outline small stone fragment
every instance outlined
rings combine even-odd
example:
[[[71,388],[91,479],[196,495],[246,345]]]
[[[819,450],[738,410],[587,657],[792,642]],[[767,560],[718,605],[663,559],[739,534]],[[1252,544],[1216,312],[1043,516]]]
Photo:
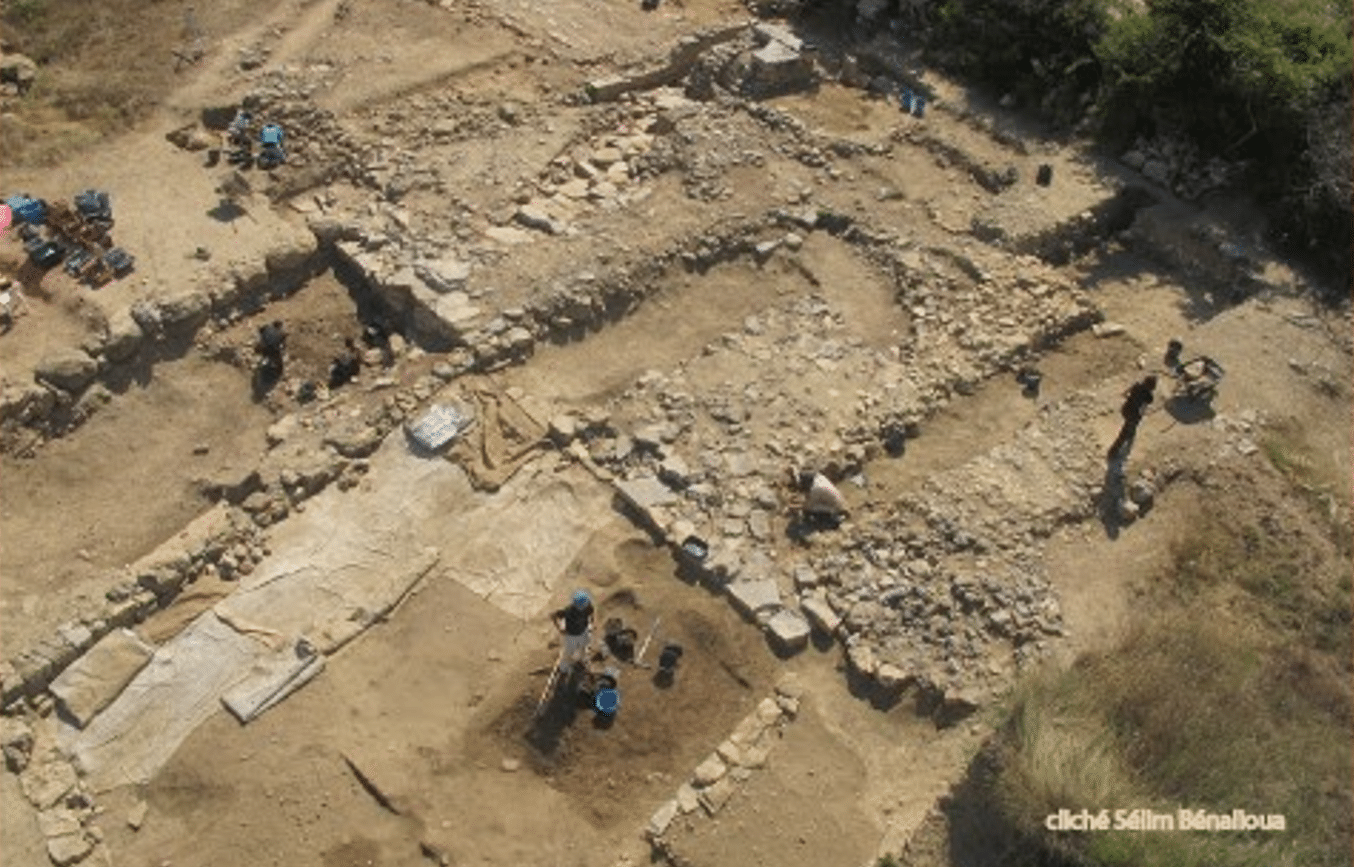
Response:
[[[679,811],[679,805],[676,799],[671,799],[660,806],[650,819],[648,830],[650,837],[659,837],[663,835]]]
[[[148,804],[144,801],[138,801],[130,810],[127,817],[128,826],[133,830],[139,830],[144,823],[148,810]]]
[[[694,770],[693,779],[696,786],[703,787],[709,786],[723,777],[727,771],[727,767],[718,755],[711,755]]]

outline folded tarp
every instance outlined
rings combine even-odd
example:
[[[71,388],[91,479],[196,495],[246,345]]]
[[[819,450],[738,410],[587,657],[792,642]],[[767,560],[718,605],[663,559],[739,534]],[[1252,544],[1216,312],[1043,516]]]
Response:
[[[243,724],[251,721],[314,678],[325,668],[324,659],[307,640],[303,638],[277,653],[257,660],[244,679],[232,687],[222,698],[222,703]]]
[[[159,648],[150,661],[112,703],[82,731],[71,730],[62,733],[65,751],[73,755],[97,793],[121,786],[147,783],[198,726],[220,710],[220,697],[251,670],[253,663],[273,653],[266,645],[231,628],[212,612],[205,612],[184,631]]]
[[[407,434],[420,448],[429,452],[438,451],[454,439],[471,421],[464,414],[454,407],[442,405],[433,405],[427,413],[416,422],[406,427]]]

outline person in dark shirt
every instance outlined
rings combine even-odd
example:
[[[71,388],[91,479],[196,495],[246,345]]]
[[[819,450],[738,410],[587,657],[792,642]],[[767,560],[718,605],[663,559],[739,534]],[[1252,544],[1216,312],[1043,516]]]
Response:
[[[281,321],[276,321],[258,328],[258,340],[255,347],[259,360],[255,370],[255,398],[261,397],[282,379],[287,335]]]
[[[559,664],[560,672],[564,672],[574,665],[585,661],[590,642],[594,618],[594,609],[589,595],[584,590],[578,590],[573,595],[570,605],[555,611],[552,616],[552,621],[563,635],[563,649]]]
[[[361,357],[354,341],[349,337],[345,341],[345,350],[331,362],[329,378],[329,387],[332,391],[354,380],[359,374],[361,367]]]
[[[285,349],[287,336],[282,321],[275,321],[259,328],[257,350],[262,357],[280,370]]]
[[[1110,461],[1125,457],[1132,446],[1138,426],[1145,414],[1148,406],[1154,401],[1154,391],[1157,381],[1156,376],[1147,376],[1124,392],[1125,400],[1121,408],[1121,414],[1124,420],[1121,430],[1110,448],[1107,456]]]

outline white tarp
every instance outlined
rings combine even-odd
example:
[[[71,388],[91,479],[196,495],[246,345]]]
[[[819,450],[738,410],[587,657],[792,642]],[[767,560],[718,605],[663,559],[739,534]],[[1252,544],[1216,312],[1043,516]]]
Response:
[[[219,710],[221,695],[247,672],[254,662],[270,653],[266,645],[227,626],[211,612],[206,612],[177,636],[157,650],[151,660],[112,703],[81,732],[73,728],[63,729],[63,747],[73,756],[97,793],[125,785],[146,783],[199,725]]]
[[[77,758],[96,791],[148,781],[197,727],[226,703],[238,717],[253,717],[320,672],[320,659],[392,611],[421,578],[439,567],[438,544],[450,552],[443,573],[520,619],[535,616],[549,599],[562,570],[599,526],[612,519],[610,491],[576,468],[534,469],[517,474],[493,497],[474,491],[463,470],[451,462],[421,460],[401,447],[383,447],[372,459],[373,488],[342,492],[333,487],[307,502],[307,508],[276,527],[270,542],[272,554],[239,583],[237,590],[163,646],[117,698],[81,732],[70,726],[62,732],[63,749]],[[304,636],[318,653],[309,663],[295,654],[297,636]]]
[[[306,639],[300,638],[292,645],[257,661],[245,677],[223,696],[222,702],[243,724],[251,721],[317,676],[324,668],[324,659]]]
[[[444,405],[434,405],[423,417],[413,424],[406,427],[408,435],[421,447],[430,452],[440,450],[455,438],[469,423],[467,417],[455,407]]]
[[[306,635],[322,654],[332,653],[394,608],[420,578],[427,574],[439,562],[436,549],[407,548],[398,538],[393,540],[356,533],[328,534],[305,545],[275,551],[264,569],[256,570],[245,585],[215,606],[214,611],[231,626],[263,637],[277,651],[291,643],[289,636]]]

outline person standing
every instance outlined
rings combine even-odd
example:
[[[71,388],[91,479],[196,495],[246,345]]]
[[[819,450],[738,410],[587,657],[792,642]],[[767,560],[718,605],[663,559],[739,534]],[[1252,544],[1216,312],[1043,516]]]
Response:
[[[595,611],[589,594],[582,590],[576,590],[572,596],[571,604],[554,612],[551,620],[563,635],[563,648],[559,664],[559,668],[562,673],[568,671],[570,667],[585,661],[590,643]]]
[[[1124,392],[1124,402],[1121,408],[1121,414],[1124,420],[1119,433],[1108,451],[1107,458],[1110,462],[1124,459],[1131,449],[1138,426],[1146,413],[1147,407],[1154,401],[1154,391],[1157,381],[1156,375],[1149,375]]]

